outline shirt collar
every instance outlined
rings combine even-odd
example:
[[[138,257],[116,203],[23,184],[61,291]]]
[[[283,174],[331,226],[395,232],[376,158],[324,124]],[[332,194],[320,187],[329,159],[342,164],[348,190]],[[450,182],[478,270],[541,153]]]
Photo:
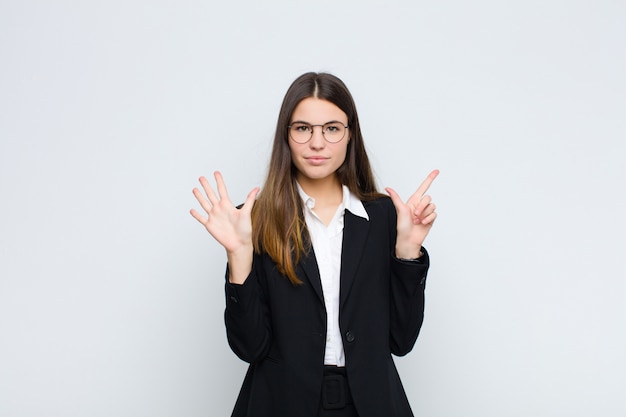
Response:
[[[364,219],[369,221],[369,217],[367,213],[361,200],[349,190],[347,186],[342,185],[343,199],[342,204],[345,209],[350,211],[353,214]],[[300,196],[305,206],[312,210],[315,205],[315,199],[307,195],[302,188],[298,182],[296,181],[297,188]]]

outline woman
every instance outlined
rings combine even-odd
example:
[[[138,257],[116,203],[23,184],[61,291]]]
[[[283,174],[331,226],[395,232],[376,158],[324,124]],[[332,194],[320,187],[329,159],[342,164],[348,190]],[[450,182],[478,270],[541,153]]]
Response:
[[[405,204],[392,188],[386,188],[389,196],[378,193],[364,146],[355,105],[350,93],[342,81],[330,74],[307,73],[296,79],[287,92],[281,107],[266,181],[261,194],[258,188],[253,189],[239,209],[230,202],[222,175],[216,171],[217,194],[203,176],[200,180],[205,196],[196,188],[193,192],[206,214],[191,209],[192,214],[227,251],[225,320],[228,340],[233,352],[250,364],[232,416],[278,417],[351,416],[369,417],[412,416],[411,410],[391,355],[405,355],[413,348],[423,320],[425,278],[429,264],[428,253],[421,247],[436,217],[435,206],[425,193],[439,172],[434,170]]]

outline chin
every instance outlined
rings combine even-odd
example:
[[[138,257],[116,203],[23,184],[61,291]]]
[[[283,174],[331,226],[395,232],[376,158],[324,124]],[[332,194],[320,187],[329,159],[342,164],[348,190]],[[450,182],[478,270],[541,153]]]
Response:
[[[322,181],[334,176],[334,172],[312,172],[305,170],[304,171],[300,171],[300,176],[304,179],[310,181]]]

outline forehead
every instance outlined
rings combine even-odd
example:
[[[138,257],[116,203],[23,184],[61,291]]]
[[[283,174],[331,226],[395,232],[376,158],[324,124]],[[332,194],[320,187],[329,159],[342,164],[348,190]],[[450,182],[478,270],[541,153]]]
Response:
[[[314,124],[322,124],[331,121],[339,121],[347,124],[347,115],[337,106],[329,101],[313,97],[309,97],[304,99],[298,103],[293,112],[291,122],[298,121],[302,121]]]

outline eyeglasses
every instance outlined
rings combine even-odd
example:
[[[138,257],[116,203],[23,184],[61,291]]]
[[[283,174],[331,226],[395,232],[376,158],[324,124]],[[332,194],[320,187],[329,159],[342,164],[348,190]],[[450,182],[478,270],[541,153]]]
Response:
[[[314,127],[319,126],[322,128],[322,133],[325,140],[330,143],[336,143],[341,141],[344,137],[348,126],[338,121],[331,121],[333,122],[328,122],[322,125],[313,125],[303,122],[295,122],[291,125],[288,126],[289,134],[292,140],[297,143],[302,144],[307,143],[312,137]]]

